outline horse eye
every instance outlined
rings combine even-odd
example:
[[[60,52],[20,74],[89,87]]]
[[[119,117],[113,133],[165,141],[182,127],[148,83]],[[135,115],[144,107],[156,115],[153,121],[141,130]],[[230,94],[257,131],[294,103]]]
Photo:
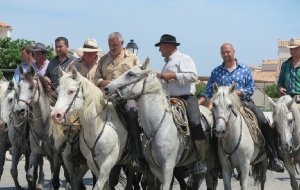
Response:
[[[75,91],[71,90],[67,93],[69,94],[73,94],[74,92]]]
[[[130,77],[134,76],[134,73],[130,71],[130,73],[129,71],[127,75]]]
[[[30,85],[29,90],[33,90],[33,88],[35,87],[31,86]]]

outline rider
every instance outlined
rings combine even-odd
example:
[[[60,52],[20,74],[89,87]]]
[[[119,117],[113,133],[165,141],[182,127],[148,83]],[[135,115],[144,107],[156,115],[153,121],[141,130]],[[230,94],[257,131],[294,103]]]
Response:
[[[277,88],[280,95],[290,94],[296,101],[296,103],[300,103],[300,98],[296,98],[298,97],[295,95],[300,95],[300,66],[300,38],[292,38],[288,47],[290,51],[291,56],[287,61],[283,62],[279,76],[277,84]]]
[[[73,65],[82,76],[87,78],[89,81],[94,82],[94,77],[100,58],[101,57],[96,54],[102,49],[98,48],[98,47],[96,39],[91,39],[87,38],[84,43],[82,48],[77,48],[83,53],[82,57],[76,59],[67,66],[66,71],[70,71],[70,67]],[[77,134],[76,138],[68,139],[70,143],[71,147],[71,152],[67,159],[73,164],[77,165],[80,163],[84,163],[85,159],[80,150],[79,145],[78,135]],[[77,114],[76,117],[78,117]]]
[[[206,151],[206,138],[204,134],[203,129],[201,125],[200,115],[200,111],[197,103],[197,99],[195,95],[195,83],[198,79],[197,73],[194,61],[187,55],[180,53],[176,48],[181,44],[176,42],[176,39],[173,35],[165,34],[161,36],[160,42],[159,42],[154,45],[157,47],[159,46],[159,50],[165,59],[165,64],[161,72],[160,78],[164,80],[162,84],[164,89],[169,92],[171,97],[179,97],[185,100],[187,104],[187,116],[191,132],[191,136],[194,141],[197,151],[199,155],[198,161],[195,166],[195,174],[202,174],[206,173],[207,168],[205,163]]]
[[[94,81],[95,85],[102,89],[112,81],[116,79],[128,70],[137,65],[140,66],[140,63],[136,55],[122,47],[124,42],[122,35],[118,32],[114,32],[109,35],[108,39],[108,43],[110,51],[102,57],[98,65],[95,75]],[[141,141],[140,134],[140,128],[138,120],[137,109],[137,105],[135,100],[127,100],[124,106],[125,114],[125,119],[127,124],[127,128],[129,132],[131,147],[131,152],[133,156],[132,165],[133,169],[140,172],[145,171],[145,168],[141,158],[143,158]],[[121,102],[119,106],[122,104]]]
[[[235,93],[240,97],[242,101],[246,102],[247,107],[255,114],[260,124],[260,128],[265,139],[266,138],[269,161],[268,169],[274,171],[283,172],[284,168],[283,163],[278,157],[273,136],[273,129],[269,125],[267,120],[262,112],[253,102],[251,98],[254,92],[254,81],[251,70],[249,67],[239,62],[234,58],[235,52],[233,47],[230,43],[226,43],[221,46],[220,51],[222,57],[224,61],[221,65],[217,67],[212,71],[211,76],[207,84],[206,88],[204,92],[198,101],[199,106],[204,103],[210,99],[213,95],[213,83],[217,83],[218,86],[228,86],[234,83],[237,84]],[[211,173],[217,173],[221,167],[219,159],[215,159],[217,160],[216,167]],[[215,156],[218,156],[217,149],[217,144],[215,141],[213,144],[215,152]]]

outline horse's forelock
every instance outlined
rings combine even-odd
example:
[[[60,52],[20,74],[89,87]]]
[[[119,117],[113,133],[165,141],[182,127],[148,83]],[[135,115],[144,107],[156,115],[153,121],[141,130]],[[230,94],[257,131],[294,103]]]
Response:
[[[222,107],[226,105],[226,98],[228,98],[232,103],[234,109],[237,110],[241,107],[242,104],[239,96],[234,92],[235,93],[230,93],[230,87],[228,86],[221,86],[218,88],[218,92],[213,96],[213,100],[219,99],[220,103],[221,103]]]
[[[283,102],[279,102],[276,106],[274,111],[273,113],[273,117],[275,118],[279,118],[277,117],[282,118],[287,116],[285,115],[287,115],[289,111],[285,103]]]

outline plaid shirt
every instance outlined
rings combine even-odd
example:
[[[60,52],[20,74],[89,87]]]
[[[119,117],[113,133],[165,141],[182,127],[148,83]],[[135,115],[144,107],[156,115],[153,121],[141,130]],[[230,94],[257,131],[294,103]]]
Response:
[[[283,87],[286,89],[286,93],[290,95],[300,94],[300,67],[299,63],[294,69],[294,67],[292,63],[292,58],[290,58],[282,64],[280,73],[277,84],[277,87]]]
[[[215,68],[212,72],[209,80],[206,86],[206,88],[203,94],[202,95],[206,97],[207,100],[213,97],[213,83],[217,83],[218,86],[229,86],[234,83],[236,83],[236,90],[240,90],[243,94],[244,96],[245,97],[241,98],[249,101],[254,93],[254,80],[253,78],[251,69],[247,66],[243,64],[239,63],[236,59],[237,66],[230,72],[224,67],[224,63],[221,65]]]

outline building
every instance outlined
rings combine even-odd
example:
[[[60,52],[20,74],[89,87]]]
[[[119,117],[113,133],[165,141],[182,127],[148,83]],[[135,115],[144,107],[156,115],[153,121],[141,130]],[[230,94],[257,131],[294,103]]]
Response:
[[[11,26],[3,22],[0,22],[0,38],[11,37],[11,31],[13,30]]]

